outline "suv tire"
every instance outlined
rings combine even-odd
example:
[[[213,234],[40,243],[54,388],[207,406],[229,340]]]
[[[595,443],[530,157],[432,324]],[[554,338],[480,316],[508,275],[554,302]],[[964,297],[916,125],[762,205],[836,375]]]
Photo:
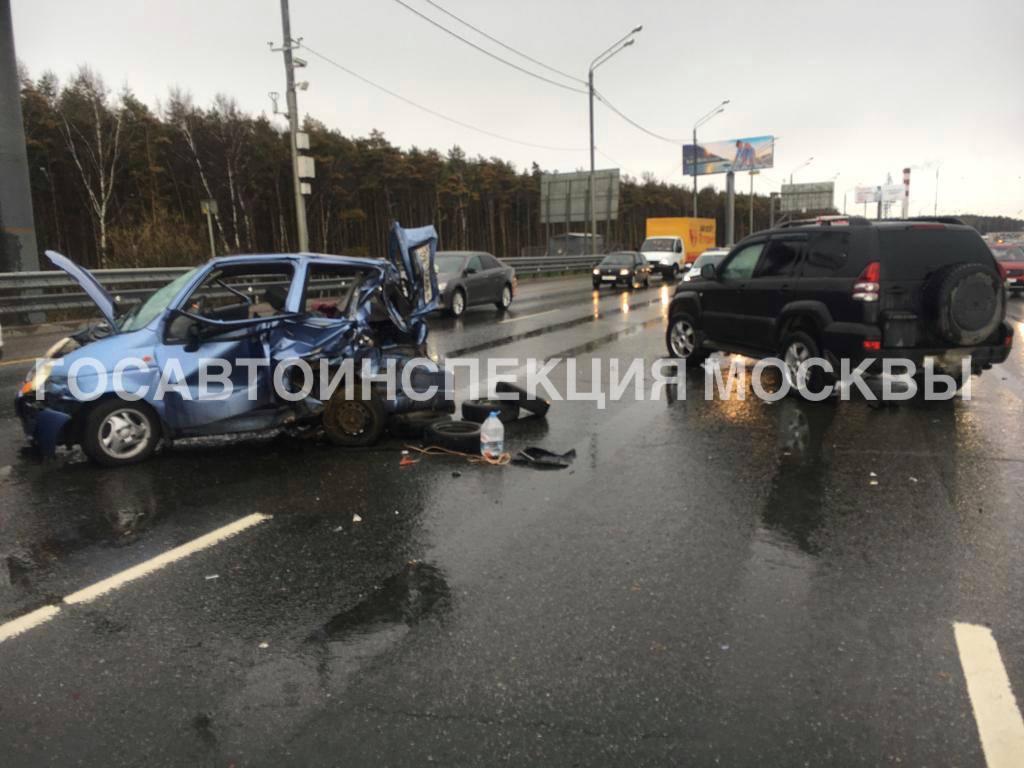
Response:
[[[1004,313],[1004,291],[999,278],[988,266],[981,264],[958,264],[941,269],[929,279],[924,288],[926,305],[934,332],[945,341],[960,346],[970,346],[983,343],[999,326]]]
[[[689,314],[678,314],[670,317],[666,333],[666,346],[671,357],[682,359],[688,367],[697,367],[711,354],[702,348],[703,335],[694,319]]]
[[[800,363],[809,359],[822,357],[820,348],[817,341],[810,335],[803,331],[793,331],[785,335],[780,346],[780,357],[784,363],[783,374],[791,389],[800,395],[797,385],[797,371]],[[812,393],[819,393],[826,383],[825,372],[817,367],[810,369],[806,384],[806,388]]]

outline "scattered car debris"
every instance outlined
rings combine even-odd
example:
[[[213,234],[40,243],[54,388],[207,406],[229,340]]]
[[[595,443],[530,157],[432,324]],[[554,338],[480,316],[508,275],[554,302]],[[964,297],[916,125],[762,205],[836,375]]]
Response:
[[[359,515],[357,514],[353,514],[352,522],[354,523],[358,523],[362,522],[363,518]]]
[[[529,447],[519,451],[512,460],[512,463],[533,466],[539,468],[548,468],[559,469],[569,467],[576,458],[576,450],[572,449],[562,454],[555,453],[539,447]]]
[[[260,642],[258,647],[261,649],[265,649],[269,648],[269,643],[264,641],[265,642]]]
[[[211,574],[205,576],[205,580],[209,581],[219,579],[219,574]]]

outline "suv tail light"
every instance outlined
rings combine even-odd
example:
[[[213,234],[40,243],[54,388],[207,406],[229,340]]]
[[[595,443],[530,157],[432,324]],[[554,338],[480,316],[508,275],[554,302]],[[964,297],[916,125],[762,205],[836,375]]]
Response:
[[[880,262],[875,261],[868,264],[859,277],[853,288],[852,299],[867,302],[877,302],[879,297]]]

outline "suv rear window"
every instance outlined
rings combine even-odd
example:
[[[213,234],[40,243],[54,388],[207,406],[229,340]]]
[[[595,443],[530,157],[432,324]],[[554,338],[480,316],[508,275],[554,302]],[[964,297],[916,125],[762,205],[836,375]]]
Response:
[[[880,251],[882,255],[882,278],[892,280],[920,280],[936,270],[953,264],[966,263],[992,264],[994,260],[988,247],[975,231],[950,229],[880,229],[879,234]]]
[[[830,277],[838,275],[842,272],[847,260],[850,238],[849,232],[821,232],[811,236],[807,245],[807,254],[802,265],[801,273],[803,277]]]

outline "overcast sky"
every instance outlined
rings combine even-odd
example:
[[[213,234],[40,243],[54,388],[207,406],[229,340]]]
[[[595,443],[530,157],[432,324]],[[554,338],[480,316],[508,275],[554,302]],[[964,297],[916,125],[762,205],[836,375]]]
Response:
[[[774,169],[755,179],[757,192],[772,191],[811,155],[814,161],[796,174],[796,181],[836,180],[837,207],[847,190],[853,213],[853,186],[901,179],[901,168],[912,165],[911,214],[932,213],[939,166],[938,211],[1024,215],[1024,1],[982,0],[969,4],[944,0],[732,2],[700,3],[675,0],[435,0],[440,5],[506,43],[558,69],[584,77],[591,58],[639,23],[645,26],[634,45],[597,70],[596,87],[634,121],[666,137],[687,139],[695,119],[727,97],[732,103],[698,134],[704,140],[771,134],[779,136]],[[546,170],[572,171],[588,166],[587,98],[528,77],[451,38],[391,0],[292,0],[292,32],[313,48],[371,80],[448,116],[513,139],[562,149],[536,149],[493,138],[433,117],[378,91],[306,53],[309,90],[299,94],[301,110],[352,136],[378,128],[396,145],[446,150],[457,143],[471,155],[498,156],[527,168],[533,160]],[[151,105],[178,84],[205,106],[218,91],[234,96],[246,111],[269,111],[268,91],[285,91],[281,55],[269,52],[267,41],[282,41],[279,0],[13,0],[17,55],[34,77],[49,68],[65,79],[79,64],[91,65],[116,89],[124,83]],[[664,180],[681,182],[680,146],[646,136],[598,104],[596,122],[599,167],[618,167],[635,177],[647,171]],[[500,55],[554,79],[561,79],[475,35],[421,0],[406,2]],[[736,178],[740,191],[750,188],[748,175]]]

